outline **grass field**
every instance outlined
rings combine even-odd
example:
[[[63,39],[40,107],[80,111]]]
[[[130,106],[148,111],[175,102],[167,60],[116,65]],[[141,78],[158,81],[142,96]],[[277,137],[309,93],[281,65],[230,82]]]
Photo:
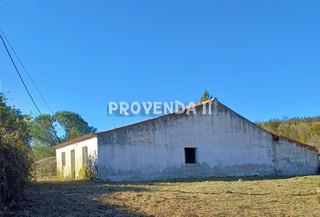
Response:
[[[44,181],[31,184],[28,188],[26,201],[20,211],[15,214],[26,216],[138,216],[320,216],[320,176],[306,176],[304,177],[282,178],[275,179],[271,178],[233,178],[198,180],[185,180],[165,182],[115,183],[90,182],[82,181]]]

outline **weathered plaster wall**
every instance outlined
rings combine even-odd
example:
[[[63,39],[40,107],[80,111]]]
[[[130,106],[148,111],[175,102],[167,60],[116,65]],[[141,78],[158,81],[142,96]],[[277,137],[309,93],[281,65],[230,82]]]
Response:
[[[96,164],[97,160],[97,138],[95,137],[82,141],[78,142],[56,149],[57,169],[58,178],[71,178],[71,150],[75,150],[75,177],[76,179],[83,178],[82,175],[83,170],[82,153],[82,147],[88,146],[88,157],[90,162],[88,163],[92,164]],[[61,152],[65,152],[66,165],[62,167],[62,157]]]
[[[317,151],[313,150],[309,150],[306,146],[298,146],[295,142],[291,142],[285,138],[280,138],[276,148],[277,148],[277,155],[275,158],[275,162],[277,170],[277,174],[286,176],[297,175],[301,175],[316,174],[318,169]]]
[[[212,115],[203,115],[200,111],[204,108],[200,106],[196,108],[198,114],[190,115],[183,114],[177,115],[168,115],[160,118],[97,134],[98,142],[98,163],[99,177],[102,179],[119,181],[126,180],[141,180],[164,179],[186,177],[231,176],[273,175],[308,174],[313,174],[316,167],[314,160],[314,151],[304,150],[302,157],[298,147],[291,144],[286,146],[274,140],[271,134],[263,130],[215,100],[211,107]],[[184,147],[197,147],[197,164],[185,164]],[[308,159],[301,163],[304,157]],[[283,153],[279,158],[278,153]],[[299,160],[294,159],[299,156]]]
[[[93,138],[71,144],[57,149],[57,166],[60,177],[71,178],[71,150],[75,149],[75,165],[76,177],[81,178],[82,163],[82,147],[87,146],[92,165],[97,166],[99,178],[106,180],[121,181],[167,179],[187,177],[232,176],[303,175],[316,173],[320,163],[317,155],[317,151],[291,140],[275,137],[218,102],[214,101],[211,107],[205,106],[207,114],[211,109],[212,115],[202,115],[202,106],[196,107],[197,113],[192,115],[181,114],[177,115],[172,114],[124,127],[99,133]],[[185,147],[197,148],[196,154],[197,164],[185,164]],[[61,154],[64,150],[66,154],[66,165],[62,168]]]

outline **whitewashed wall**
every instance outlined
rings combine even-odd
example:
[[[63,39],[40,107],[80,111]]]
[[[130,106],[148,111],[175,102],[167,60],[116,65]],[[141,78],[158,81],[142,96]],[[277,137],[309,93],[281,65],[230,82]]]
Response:
[[[276,166],[278,170],[278,174],[283,175],[301,175],[316,174],[318,169],[317,151],[313,150],[309,150],[306,146],[299,146],[294,142],[289,142],[288,139],[281,138],[277,146],[277,156],[275,160]]]
[[[169,115],[152,120],[105,132],[98,133],[98,161],[99,175],[100,179],[120,181],[163,179],[187,177],[227,176],[278,175],[301,174],[314,174],[318,166],[314,162],[317,158],[315,151],[304,149],[303,157],[296,146],[278,146],[279,142],[273,140],[272,135],[229,109],[215,100],[212,109],[213,115],[202,115],[200,106],[196,115]],[[197,164],[185,164],[184,147],[197,147]],[[304,164],[297,163],[296,157],[306,158]],[[277,164],[277,169],[275,160],[279,152],[283,153],[280,160]],[[285,164],[285,159],[289,159],[295,164],[291,167]]]
[[[317,151],[311,150],[304,146],[298,146],[294,143],[282,138],[278,140],[274,138],[272,134],[262,129],[215,100],[211,107],[212,115],[202,115],[202,105],[196,108],[197,114],[191,115],[182,114],[178,115],[169,115],[135,124],[99,133],[93,138],[57,149],[57,167],[65,177],[71,177],[71,150],[75,149],[76,158],[75,163],[77,178],[82,165],[82,147],[87,145],[89,154],[97,163],[98,177],[103,180],[122,181],[145,180],[155,180],[190,177],[254,176],[291,175],[298,175],[315,174],[319,167]],[[185,164],[185,147],[197,148],[197,164]],[[62,169],[61,154],[64,150],[66,154],[66,166]]]
[[[94,137],[83,141],[78,142],[56,149],[57,169],[60,173],[62,173],[64,177],[62,178],[71,178],[71,150],[75,149],[75,178],[79,177],[80,175],[79,173],[82,168],[82,147],[88,146],[88,158],[93,161],[97,161],[97,139],[98,138]],[[62,167],[62,152],[65,152],[66,165]]]

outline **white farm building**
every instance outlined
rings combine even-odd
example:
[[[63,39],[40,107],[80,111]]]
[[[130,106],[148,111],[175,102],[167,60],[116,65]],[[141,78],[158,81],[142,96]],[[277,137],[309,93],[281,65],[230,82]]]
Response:
[[[216,100],[212,99],[194,106],[196,113],[186,114],[186,112],[180,114],[172,113],[140,122],[102,132],[85,135],[56,146],[56,153],[58,176],[62,178],[72,178],[77,179],[86,176],[96,176],[103,180],[122,181],[145,180],[158,180],[189,177],[213,177],[236,176],[275,176],[282,175],[286,176],[316,174],[319,167],[318,156],[316,148],[290,139],[274,135],[264,130],[233,111]],[[202,113],[205,109],[206,114]]]

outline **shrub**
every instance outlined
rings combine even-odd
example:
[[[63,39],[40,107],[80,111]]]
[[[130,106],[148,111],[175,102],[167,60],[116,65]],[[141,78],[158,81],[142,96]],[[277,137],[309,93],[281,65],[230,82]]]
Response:
[[[0,200],[2,215],[6,215],[10,208],[18,204],[18,203],[23,196],[25,184],[30,180],[30,173],[32,165],[32,160],[30,156],[30,148],[29,143],[30,139],[29,130],[29,122],[30,118],[28,116],[22,115],[20,111],[12,107],[6,105],[6,99],[3,94],[0,94],[0,193],[1,191]]]

